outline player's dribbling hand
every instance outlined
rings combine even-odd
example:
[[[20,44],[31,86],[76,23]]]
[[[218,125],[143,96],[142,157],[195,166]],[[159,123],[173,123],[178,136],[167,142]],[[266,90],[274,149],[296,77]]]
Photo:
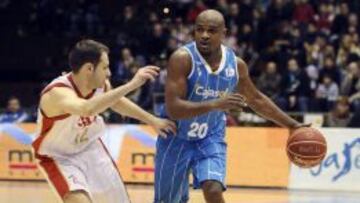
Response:
[[[290,133],[290,135],[296,130],[300,128],[306,127],[304,128],[309,127],[311,127],[311,123],[297,123],[294,127],[290,127],[289,129]]]
[[[137,88],[141,86],[147,82],[149,80],[153,82],[154,82],[156,77],[158,76],[160,69],[159,67],[155,66],[146,66],[144,67],[139,69],[136,73],[132,80],[129,82]]]
[[[166,119],[156,118],[152,121],[151,126],[152,124],[152,126],[158,134],[162,137],[166,138],[167,136],[167,134],[172,133],[174,135],[176,135],[176,124],[172,121]]]
[[[225,110],[242,109],[243,107],[247,107],[247,105],[245,97],[240,94],[234,93],[236,94],[230,94],[218,99],[214,101],[214,108],[220,110],[227,111]]]

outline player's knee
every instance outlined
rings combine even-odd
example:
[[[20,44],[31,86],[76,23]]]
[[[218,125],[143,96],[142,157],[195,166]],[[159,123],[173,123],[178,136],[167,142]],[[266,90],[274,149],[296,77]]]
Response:
[[[222,197],[223,189],[221,183],[220,183],[216,181],[205,181],[202,185],[202,189],[204,193],[205,198],[207,201],[208,202],[220,202],[222,201]]]
[[[64,197],[64,203],[92,203],[92,202],[87,192],[81,190],[79,191],[75,191],[71,192]]]

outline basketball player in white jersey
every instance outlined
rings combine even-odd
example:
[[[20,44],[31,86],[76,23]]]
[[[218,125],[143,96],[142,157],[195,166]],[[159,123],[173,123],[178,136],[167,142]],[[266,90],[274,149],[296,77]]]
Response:
[[[147,66],[139,70],[131,81],[124,85],[111,89],[108,80],[111,74],[109,69],[108,48],[101,43],[91,40],[82,40],[76,44],[69,54],[69,62],[72,72],[59,77],[52,81],[41,93],[38,122],[41,131],[40,135],[32,144],[37,159],[42,170],[50,183],[64,202],[69,203],[125,203],[130,201],[116,166],[102,142],[101,137],[104,133],[105,125],[103,119],[98,114],[110,108],[123,115],[133,117],[153,126],[158,133],[165,136],[166,132],[175,131],[175,125],[170,121],[158,118],[146,112],[126,98],[125,95],[141,86],[148,80],[154,80],[158,74],[159,68],[154,66]]]

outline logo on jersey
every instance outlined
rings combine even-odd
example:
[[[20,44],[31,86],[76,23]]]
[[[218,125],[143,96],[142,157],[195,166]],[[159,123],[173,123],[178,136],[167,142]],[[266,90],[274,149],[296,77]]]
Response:
[[[68,179],[70,180],[75,184],[82,185],[80,186],[85,186],[84,183],[83,183],[80,181],[79,180],[76,176],[72,175],[68,176]]]
[[[224,97],[228,91],[228,87],[225,91],[214,90],[210,88],[206,88],[202,86],[198,85],[196,85],[195,92],[197,95],[202,96],[206,99],[206,98],[211,97],[216,98],[220,97]]]
[[[88,126],[92,124],[96,119],[96,116],[86,117],[81,116],[78,121],[78,123],[77,123],[79,127],[83,128]]]
[[[196,61],[196,65],[198,66],[202,66],[203,65],[202,62]]]
[[[201,70],[200,68],[197,68],[198,76],[201,76],[202,75]]]
[[[230,67],[226,67],[225,72],[226,77],[234,77],[235,75],[235,70],[234,69]]]

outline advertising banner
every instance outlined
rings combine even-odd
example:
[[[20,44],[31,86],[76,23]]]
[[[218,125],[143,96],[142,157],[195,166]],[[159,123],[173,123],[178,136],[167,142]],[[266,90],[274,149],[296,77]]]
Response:
[[[19,125],[7,124],[0,124],[0,179],[8,179],[31,180],[43,180],[44,178],[42,175],[35,162],[35,159],[31,147],[31,143],[35,135],[36,125],[32,124],[23,124]]]
[[[155,151],[156,137],[155,132],[150,126],[132,125],[110,125],[107,133],[103,140],[108,147],[113,153],[111,154],[116,161],[120,171],[122,178],[125,182],[140,183],[154,183],[154,171]],[[121,140],[118,138],[121,137]]]
[[[284,150],[288,131],[283,129],[275,128],[228,128],[226,133],[227,135],[226,139],[228,144],[227,169],[226,181],[228,185],[237,186],[258,186],[281,187],[286,187],[288,183],[289,163]],[[154,177],[154,164],[156,137],[151,127],[147,126],[110,126],[111,131],[105,139],[108,147],[110,143],[119,143],[119,141],[114,141],[112,137],[121,131],[121,135],[125,135],[122,141],[121,148],[114,151],[120,150],[119,156],[115,158],[120,169],[123,179],[127,182],[136,182],[153,183]],[[114,147],[109,147],[110,149],[114,149]]]
[[[288,187],[292,189],[345,190],[349,191],[353,190],[360,191],[360,129],[319,129],[326,137],[328,144],[328,154],[321,165],[310,169],[302,169],[290,164],[285,152],[285,147],[288,134],[288,130],[277,128],[259,128],[229,127],[226,132],[226,139],[228,147],[227,154],[227,168],[226,181],[227,185],[232,186],[277,187]],[[150,126],[140,125],[108,125],[105,134],[102,139],[116,163],[125,182],[132,183],[153,183],[154,177],[154,166],[156,139],[155,131]],[[31,147],[31,143],[36,136],[36,124],[0,124],[0,179],[15,180],[45,180],[37,166]]]
[[[289,164],[284,151],[284,147],[287,136],[287,130],[276,128],[228,128],[226,138],[228,145],[227,168],[227,184],[237,186],[241,185],[252,186],[269,186],[286,187],[288,182]],[[153,183],[154,177],[154,166],[156,135],[154,131],[150,126],[138,125],[108,125],[105,135],[102,139],[119,168],[122,177],[125,182],[142,183]],[[23,124],[19,125],[9,124],[0,124],[0,179],[43,180],[43,177],[37,167],[30,145],[32,141],[36,136],[36,124]]]
[[[285,148],[288,132],[287,130],[279,128],[249,128],[236,127],[232,128],[227,128],[227,141],[228,145],[227,168],[227,185],[244,186],[253,186],[286,187],[288,183],[289,163],[285,152]]]

